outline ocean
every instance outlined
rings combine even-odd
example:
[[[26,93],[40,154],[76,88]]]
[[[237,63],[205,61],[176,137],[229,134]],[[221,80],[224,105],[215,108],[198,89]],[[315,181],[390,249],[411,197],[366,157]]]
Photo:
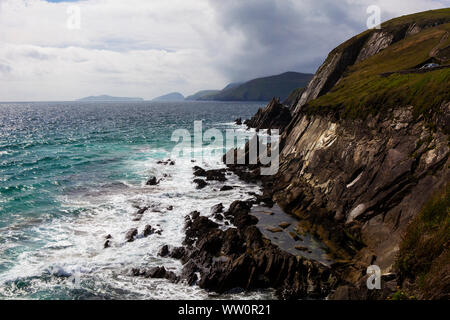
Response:
[[[40,103],[0,103],[0,299],[241,299],[256,299],[273,297],[270,291],[216,295],[183,283],[174,284],[162,279],[148,279],[131,276],[131,269],[137,267],[164,266],[175,273],[180,272],[182,266],[178,260],[159,257],[158,252],[163,245],[180,246],[184,237],[184,217],[195,209],[205,215],[209,214],[211,206],[222,202],[226,208],[234,200],[247,198],[250,191],[260,192],[260,186],[246,184],[233,175],[228,183],[236,187],[232,191],[218,192],[214,183],[201,190],[194,189],[192,166],[197,165],[207,168],[224,167],[220,159],[225,149],[205,143],[203,148],[208,151],[202,160],[192,163],[189,153],[172,158],[171,152],[176,143],[170,139],[175,129],[186,129],[193,134],[194,120],[203,120],[203,128],[234,129],[243,134],[244,126],[234,125],[234,118],[250,118],[265,103],[249,102],[108,102],[102,103],[62,102]],[[140,234],[147,224],[162,230],[161,234],[141,237],[130,243],[125,241],[125,233],[131,228],[138,228]],[[133,219],[138,207],[150,206],[140,222]],[[163,179],[157,186],[147,186],[146,181],[151,175]],[[103,249],[106,235],[112,235],[111,248]],[[158,164],[158,160],[169,159],[174,160],[174,165]]]

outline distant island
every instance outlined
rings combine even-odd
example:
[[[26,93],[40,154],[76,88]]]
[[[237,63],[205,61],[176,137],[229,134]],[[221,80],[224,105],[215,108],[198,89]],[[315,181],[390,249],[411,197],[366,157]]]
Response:
[[[267,77],[258,78],[245,82],[231,83],[221,90],[202,90],[186,98],[186,100],[207,101],[211,100],[222,101],[268,101],[275,97],[285,99],[296,89],[305,87],[313,77],[313,74],[293,72],[286,72],[281,74]]]
[[[180,93],[176,92],[171,92],[173,93],[166,94],[152,99],[152,101],[183,101],[185,100],[184,96]]]
[[[198,92],[185,98],[185,100],[207,100],[208,97],[212,97],[220,92],[220,90],[202,90]]]
[[[133,97],[115,97],[107,95],[101,95],[97,96],[91,96],[79,99],[76,101],[82,101],[86,102],[93,101],[104,101],[102,102],[109,101],[144,101],[144,99],[143,98]]]

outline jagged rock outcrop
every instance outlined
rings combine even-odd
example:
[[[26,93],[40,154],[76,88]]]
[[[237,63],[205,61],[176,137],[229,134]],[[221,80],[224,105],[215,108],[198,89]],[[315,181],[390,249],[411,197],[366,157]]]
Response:
[[[279,100],[273,98],[269,103],[264,109],[259,109],[255,116],[245,122],[249,128],[264,129],[281,129],[287,126],[291,120],[291,114],[288,108],[281,104]]]
[[[450,179],[448,137],[443,130],[450,125],[450,103],[443,103],[440,117],[434,117],[436,132],[423,120],[414,120],[411,107],[400,108],[383,115],[372,116],[365,120],[336,120],[331,117],[298,115],[286,139],[281,155],[281,166],[278,174],[274,179],[274,200],[288,211],[310,221],[315,225],[330,226],[340,224],[348,230],[366,246],[362,250],[354,252],[357,260],[367,266],[374,262],[381,267],[384,273],[392,270],[401,236],[410,220],[420,209],[432,193],[444,185]],[[325,239],[335,237],[332,233],[324,231],[322,235]]]
[[[450,9],[445,9],[432,14],[424,13],[413,18],[403,17],[387,22],[381,30],[371,30],[354,37],[331,52],[304,92],[294,111],[292,120],[283,130],[280,146],[280,169],[274,177],[262,177],[266,197],[270,195],[284,210],[300,218],[303,227],[321,238],[340,261],[334,268],[343,284],[331,297],[372,298],[386,298],[396,288],[395,265],[400,244],[410,222],[420,211],[429,198],[444,187],[450,179],[449,141],[450,115],[450,100],[448,82],[436,80],[446,76],[444,68],[435,71],[435,85],[421,91],[422,87],[406,95],[391,94],[393,88],[400,85],[399,78],[407,89],[417,85],[406,77],[394,77],[382,82],[382,75],[376,73],[382,62],[394,71],[415,67],[415,63],[422,62],[437,48],[445,53],[448,45],[447,30],[449,25],[432,28],[450,22]],[[365,269],[372,264],[379,265],[389,288],[382,292],[370,293],[365,286]],[[360,88],[360,93],[352,98],[353,90],[346,90],[353,84],[348,81],[353,72],[362,78],[368,76],[357,67],[362,65],[376,70],[371,79],[379,81],[375,87]],[[397,58],[404,48],[424,48],[419,35],[425,31],[423,38],[434,32],[433,44],[424,51],[410,49],[409,54],[415,56],[408,65]],[[244,177],[250,176],[256,180],[258,166],[250,165],[246,171],[237,166],[229,166]],[[336,92],[347,98],[342,100],[332,108],[327,108],[327,97]],[[367,105],[358,100],[369,94],[376,95]],[[430,98],[419,100],[420,93],[435,94]],[[388,98],[393,98],[388,106],[383,104]],[[420,102],[420,106],[407,103],[410,101]],[[327,96],[315,99],[329,92]],[[259,118],[265,117],[260,111]]]
[[[289,96],[283,101],[282,100],[282,104],[286,105],[289,109],[292,112],[295,107],[298,103],[302,95],[305,90],[305,88],[298,88],[294,90],[293,90]]]
[[[238,288],[248,290],[266,288],[275,288],[279,297],[285,299],[314,298],[325,298],[337,284],[336,279],[330,268],[319,263],[296,256],[281,250],[264,237],[256,226],[257,218],[249,214],[252,203],[248,201],[234,201],[223,215],[232,222],[236,228],[220,229],[218,224],[203,216],[192,214],[186,218],[186,237],[184,243],[188,246],[182,251],[182,256],[178,255],[184,264],[181,278],[192,284],[197,283],[202,288],[221,293]]]

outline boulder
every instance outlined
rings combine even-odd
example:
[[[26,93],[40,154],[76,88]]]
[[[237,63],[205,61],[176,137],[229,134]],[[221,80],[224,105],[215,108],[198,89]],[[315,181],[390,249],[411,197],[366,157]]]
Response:
[[[193,182],[197,185],[196,188],[197,189],[202,189],[208,185],[208,184],[205,180],[201,179],[194,179]]]
[[[125,236],[125,240],[127,240],[129,242],[135,241],[134,240],[138,233],[138,230],[135,228],[133,228],[131,229],[127,232]]]
[[[151,186],[153,186],[159,184],[159,180],[154,176],[152,176],[147,180],[146,185]]]

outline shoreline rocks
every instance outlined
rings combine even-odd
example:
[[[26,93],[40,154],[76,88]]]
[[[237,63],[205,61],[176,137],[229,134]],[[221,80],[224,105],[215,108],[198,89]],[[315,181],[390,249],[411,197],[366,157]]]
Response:
[[[323,298],[329,294],[336,283],[336,279],[330,268],[318,263],[283,251],[266,239],[255,225],[257,221],[256,217],[249,214],[253,201],[234,201],[223,215],[233,223],[236,228],[221,230],[220,225],[207,218],[195,212],[186,217],[186,236],[184,242],[186,248],[177,248],[171,251],[168,256],[179,258],[184,264],[181,279],[191,284],[197,283],[201,288],[220,293],[224,293],[237,288],[248,290],[263,288],[273,288],[277,290],[277,296],[283,299],[316,298]]]

